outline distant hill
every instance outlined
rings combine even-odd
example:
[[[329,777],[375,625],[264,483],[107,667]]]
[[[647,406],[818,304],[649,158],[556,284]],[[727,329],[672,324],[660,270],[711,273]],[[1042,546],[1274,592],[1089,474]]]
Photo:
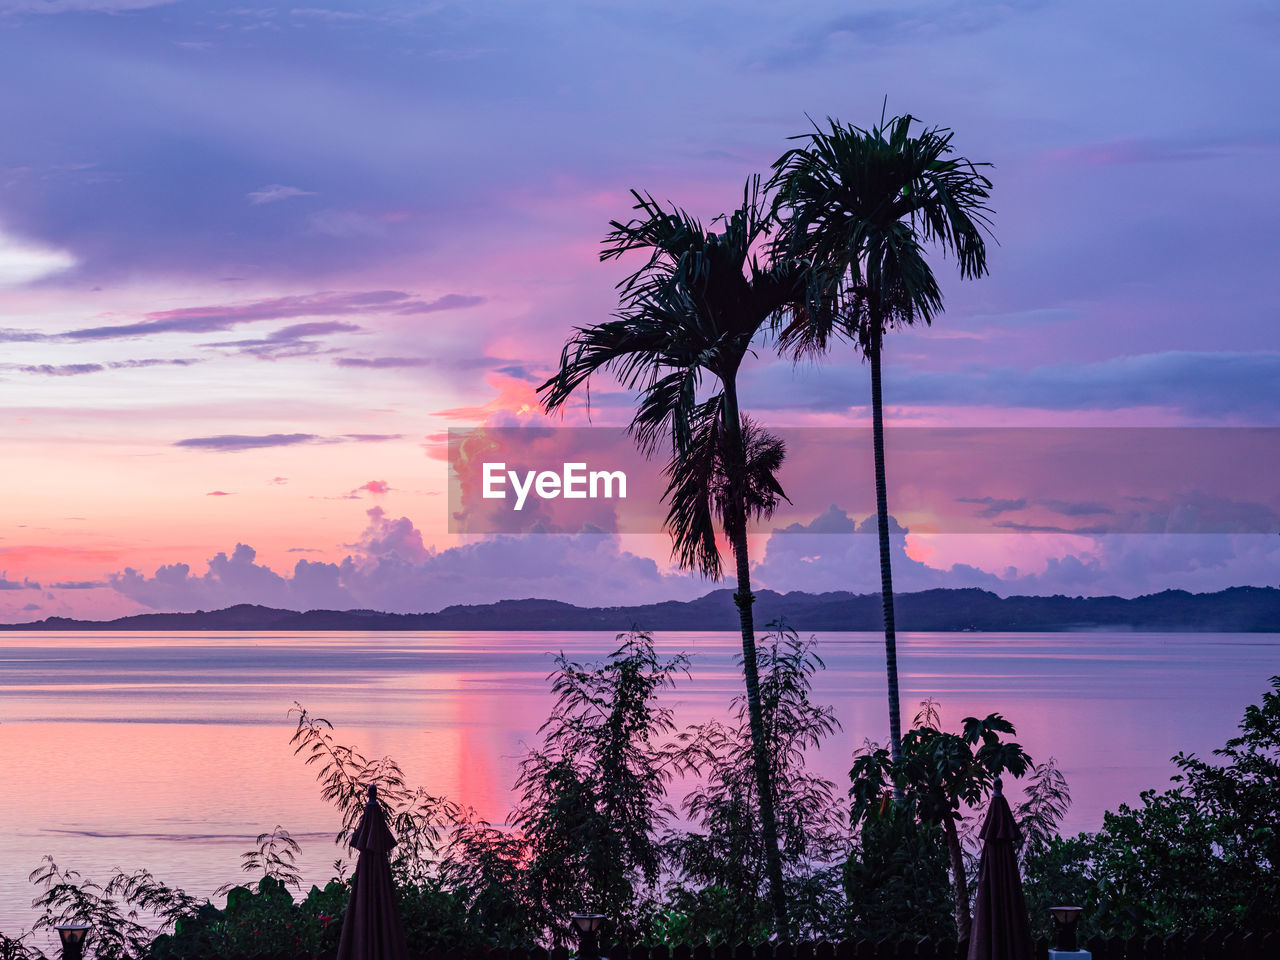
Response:
[[[211,612],[142,614],[108,621],[85,621],[54,617],[32,623],[0,625],[0,630],[109,631],[288,631],[311,630],[374,631],[419,630],[625,630],[635,626],[654,631],[689,630],[734,630],[737,618],[730,589],[720,589],[688,602],[673,601],[628,607],[581,607],[557,601],[530,599],[447,607],[435,613],[393,614],[367,610],[312,610],[304,612],[243,604]],[[1115,597],[1018,596],[1003,598],[981,589],[940,589],[898,595],[895,600],[899,631],[1053,632],[1104,629],[1205,632],[1280,632],[1280,588],[1235,587],[1214,593],[1200,594],[1171,590],[1130,599]],[[874,631],[882,628],[880,594],[777,592],[765,590],[756,594],[755,619],[759,628],[782,615],[799,631]]]

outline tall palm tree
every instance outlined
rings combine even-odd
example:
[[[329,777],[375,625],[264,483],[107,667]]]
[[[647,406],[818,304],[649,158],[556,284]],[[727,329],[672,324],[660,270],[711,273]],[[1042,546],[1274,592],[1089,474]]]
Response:
[[[884,450],[881,366],[884,332],[895,327],[930,322],[942,307],[942,296],[925,252],[929,244],[956,258],[962,278],[978,278],[986,272],[985,232],[990,233],[988,198],[992,183],[977,170],[988,165],[952,156],[952,130],[935,127],[911,135],[912,116],[884,119],[867,130],[828,119],[830,130],[819,129],[797,138],[808,142],[786,153],[774,164],[775,210],[782,224],[775,240],[775,255],[802,258],[810,268],[807,298],[811,305],[828,304],[834,307],[796,312],[792,323],[781,331],[780,344],[799,354],[825,351],[838,336],[855,340],[871,365],[874,460],[892,758],[897,762],[901,755],[901,732]]]
[[[665,209],[650,196],[633,192],[639,216],[626,223],[613,221],[600,259],[611,260],[633,251],[648,253],[647,263],[620,283],[620,308],[613,320],[577,329],[562,352],[559,371],[539,387],[547,411],[558,409],[595,373],[610,370],[625,387],[641,391],[630,432],[649,455],[668,440],[673,451],[667,469],[668,522],[679,563],[717,578],[722,572],[715,527],[718,520],[734,555],[738,587],[734,595],[741,627],[743,665],[758,792],[760,825],[776,933],[786,936],[787,915],[769,762],[760,703],[747,534],[748,519],[769,513],[781,492],[772,476],[782,458],[781,446],[761,435],[742,417],[738,397],[738,372],[760,331],[790,309],[803,310],[805,281],[800,265],[784,255],[762,264],[754,251],[768,236],[770,213],[757,176],[746,183],[742,207],[717,221],[724,229],[710,232],[680,208]],[[719,390],[709,401],[698,398],[704,375],[716,381]]]

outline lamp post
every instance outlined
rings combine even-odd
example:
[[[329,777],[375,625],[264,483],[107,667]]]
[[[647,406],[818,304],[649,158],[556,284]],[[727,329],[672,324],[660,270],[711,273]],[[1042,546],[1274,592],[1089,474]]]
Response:
[[[1055,951],[1061,953],[1079,953],[1077,938],[1077,925],[1084,908],[1077,906],[1055,906],[1050,908],[1050,912],[1056,923],[1057,934]]]
[[[578,960],[600,960],[599,954],[598,933],[606,917],[602,914],[592,913],[574,913],[569,916],[578,932],[579,940]]]
[[[62,950],[62,960],[81,960],[87,935],[90,928],[88,924],[63,924],[56,927],[60,939]]]

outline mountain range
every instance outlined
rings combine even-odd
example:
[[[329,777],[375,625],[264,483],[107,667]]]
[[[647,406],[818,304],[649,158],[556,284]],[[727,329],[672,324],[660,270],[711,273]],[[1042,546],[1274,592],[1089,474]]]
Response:
[[[581,630],[620,631],[636,627],[652,631],[737,629],[737,614],[730,589],[718,589],[690,602],[672,601],[635,606],[583,607],[558,601],[534,599],[507,600],[486,604],[450,606],[433,613],[397,614],[366,610],[287,610],[244,603],[212,612],[136,614],[105,622],[53,617],[31,623],[0,625],[0,629],[31,631],[295,631],[318,630],[369,631],[430,630],[576,631]],[[1001,596],[979,589],[939,589],[896,595],[895,606],[899,631],[1051,632],[1114,629],[1144,631],[1231,632],[1280,632],[1280,589],[1269,587],[1237,587],[1200,595],[1174,589],[1138,597]],[[798,631],[877,631],[883,628],[880,594],[777,592],[765,590],[756,593],[754,611],[757,630],[780,617]]]

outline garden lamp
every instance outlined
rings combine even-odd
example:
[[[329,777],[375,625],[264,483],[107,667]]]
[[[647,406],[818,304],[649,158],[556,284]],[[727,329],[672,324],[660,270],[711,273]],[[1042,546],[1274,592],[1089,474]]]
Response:
[[[61,942],[62,952],[62,960],[81,960],[87,935],[90,928],[88,924],[64,924],[56,927]]]
[[[1078,906],[1054,906],[1049,909],[1057,925],[1057,940],[1055,948],[1057,951],[1074,952],[1078,950],[1076,930],[1079,919],[1084,909]]]
[[[579,933],[579,941],[578,960],[599,960],[598,933],[606,917],[602,914],[592,913],[574,913],[569,916]]]

